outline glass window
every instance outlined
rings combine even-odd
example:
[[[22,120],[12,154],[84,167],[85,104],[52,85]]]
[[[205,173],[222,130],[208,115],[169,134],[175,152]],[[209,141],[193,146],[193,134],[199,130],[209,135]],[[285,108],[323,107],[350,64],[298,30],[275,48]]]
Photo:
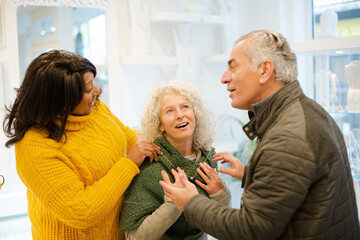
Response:
[[[342,37],[360,35],[360,0],[313,0],[314,26],[314,32],[315,38],[319,37],[332,36],[338,36]]]

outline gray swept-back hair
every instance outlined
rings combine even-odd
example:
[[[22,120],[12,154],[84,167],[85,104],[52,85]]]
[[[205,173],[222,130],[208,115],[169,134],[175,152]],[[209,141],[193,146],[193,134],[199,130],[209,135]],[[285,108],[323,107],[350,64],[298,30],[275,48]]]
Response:
[[[182,83],[173,80],[168,82],[156,85],[152,90],[151,98],[145,109],[144,115],[141,120],[141,130],[137,132],[138,139],[153,141],[160,136],[165,135],[159,129],[161,121],[160,116],[160,108],[161,110],[160,101],[161,97],[169,93],[176,92],[180,94],[186,98],[194,112],[196,124],[193,139],[193,145],[194,149],[203,149],[209,151],[213,142],[214,128],[215,124],[213,112],[205,106],[205,97],[198,89],[191,85]]]
[[[290,48],[289,44],[284,36],[277,32],[268,30],[256,30],[242,36],[236,41],[234,45],[246,39],[250,39],[249,45],[246,53],[250,60],[251,64],[251,70],[254,71],[266,60],[270,60],[273,61],[276,80],[284,83],[288,83],[297,80],[297,63],[296,56]]]

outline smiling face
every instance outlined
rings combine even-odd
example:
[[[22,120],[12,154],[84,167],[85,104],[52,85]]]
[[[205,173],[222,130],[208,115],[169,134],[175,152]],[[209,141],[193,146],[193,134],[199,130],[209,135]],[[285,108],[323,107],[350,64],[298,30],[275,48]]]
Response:
[[[193,110],[188,100],[182,95],[176,92],[172,92],[162,96],[160,100],[160,118],[161,122],[159,127],[160,131],[165,132],[166,134],[166,139],[174,146],[178,145],[179,143],[192,144],[194,129],[195,131],[195,115]]]
[[[245,51],[248,47],[249,39],[245,39],[235,45],[231,53],[230,58],[228,62],[228,69],[224,73],[221,79],[222,84],[227,84],[227,89],[230,93],[229,97],[232,99],[231,105],[235,108],[246,110],[252,110],[251,104],[255,103],[261,100],[261,85],[259,81],[261,77],[261,67],[257,68],[255,71],[251,71],[251,65],[250,60]]]
[[[91,72],[86,72],[83,77],[84,77],[85,89],[82,100],[81,101],[72,113],[72,115],[86,115],[90,114],[95,103],[96,98],[100,93],[100,91],[98,87],[93,84],[94,76],[95,75]]]

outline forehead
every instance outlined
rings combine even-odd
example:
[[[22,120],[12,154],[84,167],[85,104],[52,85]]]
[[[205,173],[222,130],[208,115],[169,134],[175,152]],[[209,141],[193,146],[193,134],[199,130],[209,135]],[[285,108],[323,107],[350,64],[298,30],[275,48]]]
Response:
[[[173,91],[174,92],[167,93],[162,96],[160,100],[160,105],[162,108],[165,107],[173,105],[180,102],[181,103],[188,102],[188,99],[184,96],[181,94],[177,92]]]
[[[248,47],[249,43],[249,39],[245,39],[237,43],[236,44],[233,48],[231,52],[230,57],[229,64],[234,61],[240,61],[246,59],[248,59],[248,57],[246,53],[246,51]]]
[[[94,74],[90,71],[85,73],[84,74],[83,76],[85,84],[86,85],[92,82],[94,78]]]

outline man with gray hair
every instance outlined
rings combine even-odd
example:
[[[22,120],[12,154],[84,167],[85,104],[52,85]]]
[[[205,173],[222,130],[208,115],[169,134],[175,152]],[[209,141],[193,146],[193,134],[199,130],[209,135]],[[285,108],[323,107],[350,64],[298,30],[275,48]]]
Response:
[[[200,229],[219,239],[360,239],[359,222],[353,183],[346,148],[342,134],[334,120],[319,104],[305,96],[297,80],[296,56],[291,50],[287,41],[281,34],[272,31],[263,30],[252,32],[241,37],[235,43],[228,62],[228,68],[223,75],[221,81],[230,93],[232,107],[249,111],[250,121],[242,128],[250,139],[257,137],[258,144],[247,166],[243,166],[240,161],[227,152],[222,152],[215,155],[214,160],[232,164],[230,168],[219,168],[219,172],[228,174],[235,178],[242,180],[243,192],[240,209],[230,209],[198,194],[195,186],[189,182],[183,172],[176,173],[177,184],[171,183],[167,175],[162,173],[164,181],[159,181],[165,193],[185,215],[186,219]]]

